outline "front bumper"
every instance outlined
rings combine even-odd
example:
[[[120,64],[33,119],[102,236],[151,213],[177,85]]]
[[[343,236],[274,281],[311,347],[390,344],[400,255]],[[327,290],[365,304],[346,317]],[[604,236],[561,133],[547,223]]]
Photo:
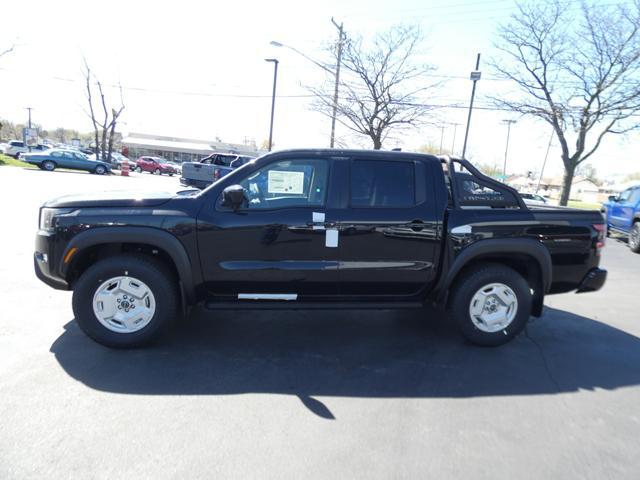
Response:
[[[37,278],[53,288],[61,290],[69,290],[70,287],[67,281],[58,274],[54,265],[55,258],[54,253],[53,237],[39,232],[36,236],[36,247],[34,255],[34,267]]]
[[[607,275],[607,271],[603,269],[598,268],[594,268],[588,272],[582,280],[577,290],[577,293],[593,292],[601,289],[604,284],[606,280]]]

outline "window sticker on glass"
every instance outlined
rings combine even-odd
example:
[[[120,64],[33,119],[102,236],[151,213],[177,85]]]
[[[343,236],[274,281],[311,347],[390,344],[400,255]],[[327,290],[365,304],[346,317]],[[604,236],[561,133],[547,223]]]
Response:
[[[268,173],[268,193],[300,194],[303,194],[304,190],[304,172],[270,170]]]

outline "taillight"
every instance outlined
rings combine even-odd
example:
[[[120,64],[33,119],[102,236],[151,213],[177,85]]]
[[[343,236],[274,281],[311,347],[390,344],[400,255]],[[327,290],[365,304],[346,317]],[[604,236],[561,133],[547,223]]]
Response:
[[[220,170],[215,168],[213,176],[214,180],[217,180],[221,178],[220,174]]]
[[[593,224],[593,228],[595,229],[597,233],[596,254],[599,255],[601,250],[605,245],[606,235],[606,224]]]

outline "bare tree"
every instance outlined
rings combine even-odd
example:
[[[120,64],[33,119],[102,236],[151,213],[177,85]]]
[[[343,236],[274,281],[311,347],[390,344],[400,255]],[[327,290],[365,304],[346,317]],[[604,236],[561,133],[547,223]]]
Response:
[[[124,104],[121,85],[119,88],[120,94],[120,106],[117,108],[108,108],[106,98],[104,92],[102,83],[96,79],[85,58],[84,65],[84,72],[86,92],[89,108],[87,113],[91,119],[94,131],[94,138],[96,150],[96,157],[105,161],[110,162],[113,149],[115,134],[115,130],[118,119],[124,109]],[[97,94],[99,98],[99,107],[102,106],[102,115],[99,120],[94,104],[95,87],[97,87]]]
[[[514,82],[521,94],[520,99],[493,98],[495,104],[526,115],[541,119],[552,126],[561,147],[564,169],[563,188],[559,204],[567,205],[572,182],[577,166],[591,157],[598,150],[606,134],[623,134],[639,126],[633,118],[640,110],[640,2],[607,6],[582,2],[578,11],[568,3],[557,0],[546,0],[518,4],[518,10],[505,25],[500,26],[496,46],[504,54],[504,58],[493,62],[493,67],[504,77]]]
[[[337,121],[354,133],[370,137],[374,149],[380,149],[390,133],[404,128],[418,126],[429,108],[419,102],[419,96],[435,85],[425,85],[423,76],[433,71],[434,67],[427,64],[415,62],[420,44],[423,38],[421,31],[415,26],[397,26],[377,35],[366,45],[362,38],[348,39],[343,45],[341,66],[344,72],[340,84],[340,97],[337,107]],[[334,109],[333,95],[326,93],[329,89],[310,87],[315,97],[312,109],[331,117]]]

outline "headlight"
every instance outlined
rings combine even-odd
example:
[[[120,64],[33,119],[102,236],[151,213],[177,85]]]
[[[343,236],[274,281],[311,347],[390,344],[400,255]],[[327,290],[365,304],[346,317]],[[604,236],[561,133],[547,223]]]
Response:
[[[39,223],[39,230],[51,232],[55,231],[55,220],[57,215],[69,213],[73,211],[73,209],[49,208],[41,208],[40,212]]]

